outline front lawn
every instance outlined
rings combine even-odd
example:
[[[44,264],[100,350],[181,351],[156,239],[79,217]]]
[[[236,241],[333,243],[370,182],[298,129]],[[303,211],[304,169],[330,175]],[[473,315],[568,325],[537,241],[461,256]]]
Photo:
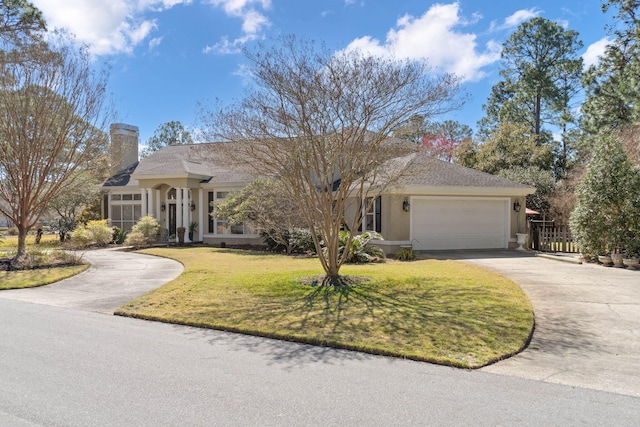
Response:
[[[175,323],[198,326],[408,358],[467,368],[476,368],[506,357],[524,349],[533,328],[533,312],[527,297],[515,283],[495,273],[464,263],[453,261],[428,260],[409,262],[390,261],[382,264],[345,265],[340,272],[357,279],[359,283],[343,289],[312,286],[312,281],[323,273],[318,260],[254,252],[200,247],[196,248],[156,248],[142,252],[175,259],[184,264],[185,270],[177,279],[121,307],[116,314]]]

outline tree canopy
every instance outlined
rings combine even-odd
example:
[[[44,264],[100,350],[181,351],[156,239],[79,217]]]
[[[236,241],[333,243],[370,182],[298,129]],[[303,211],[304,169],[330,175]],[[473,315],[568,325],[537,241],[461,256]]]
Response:
[[[74,184],[78,171],[92,169],[92,163],[98,161],[95,155],[99,147],[106,146],[106,134],[102,130],[106,125],[105,107],[107,76],[106,71],[95,71],[87,49],[75,47],[73,40],[66,34],[55,33],[44,43],[39,41],[20,47],[20,54],[24,61],[0,60],[0,199],[0,212],[12,220],[19,231],[17,263],[25,256],[24,239],[29,229],[36,224],[53,198]]]
[[[582,107],[583,112],[582,125],[585,131],[595,134],[603,130],[619,129],[630,123],[637,122],[640,118],[640,17],[638,13],[640,6],[640,0],[609,0],[604,3],[602,7],[604,13],[616,10],[613,24],[608,26],[608,34],[613,38],[606,48],[604,55],[600,57],[598,63],[590,67],[583,78],[583,82],[586,88],[586,99]]]
[[[146,157],[166,146],[173,145],[191,144],[193,141],[191,134],[180,121],[169,121],[159,126],[155,131],[152,137],[146,142],[146,146],[141,153],[141,157]]]
[[[572,115],[571,100],[579,88],[582,69],[582,60],[578,53],[583,44],[578,38],[578,33],[572,30],[566,30],[558,24],[540,17],[536,17],[519,25],[517,29],[503,45],[500,75],[503,79],[495,85],[485,106],[486,116],[480,123],[484,135],[490,134],[501,123],[510,122],[526,126],[527,132],[536,136],[537,145],[550,141],[551,135],[545,124],[565,126],[576,119]]]
[[[383,167],[392,159],[415,151],[416,145],[390,138],[394,130],[414,115],[430,117],[460,106],[458,79],[447,74],[433,76],[425,63],[368,56],[356,51],[333,53],[317,47],[314,43],[286,37],[280,46],[246,53],[256,85],[251,93],[237,104],[217,110],[203,112],[206,126],[214,137],[231,142],[228,155],[260,176],[277,178],[285,183],[287,190],[312,234],[319,258],[327,275],[326,284],[340,284],[339,270],[349,253],[339,251],[340,229],[346,221],[349,229],[356,230],[362,219],[363,203],[389,186],[400,171],[396,168]],[[353,218],[345,218],[345,212],[351,206],[356,213]]]

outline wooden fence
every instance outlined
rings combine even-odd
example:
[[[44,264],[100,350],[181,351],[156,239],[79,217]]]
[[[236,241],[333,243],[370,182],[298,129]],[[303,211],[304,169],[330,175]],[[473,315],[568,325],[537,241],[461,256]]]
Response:
[[[544,252],[552,252],[579,253],[579,249],[574,242],[568,226],[557,226],[552,223],[544,222],[532,222],[530,225],[530,244],[532,249]]]

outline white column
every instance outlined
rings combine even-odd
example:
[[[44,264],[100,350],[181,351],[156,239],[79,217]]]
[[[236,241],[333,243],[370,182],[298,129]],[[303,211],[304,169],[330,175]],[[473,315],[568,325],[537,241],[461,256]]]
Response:
[[[143,188],[143,189],[140,190],[141,194],[141,215],[142,217],[146,216],[148,211],[147,208],[147,200],[146,193],[147,195],[147,190]]]
[[[182,207],[181,208],[183,202],[182,199],[182,188],[180,188],[176,187],[176,228],[179,227],[183,226],[183,220],[182,216],[183,212]],[[177,235],[177,231],[176,229],[176,233]],[[167,211],[168,213],[168,208]]]
[[[161,207],[161,197],[160,190],[152,190],[152,191],[155,195],[155,205],[156,219],[161,220],[161,214],[162,216]]]
[[[188,234],[188,229],[190,222],[189,216],[190,214],[189,188],[183,188],[183,204],[182,208],[183,216],[183,225],[186,229],[185,234],[185,242],[190,242]]]
[[[152,189],[148,189],[147,191],[148,199],[148,215],[149,215],[157,219],[157,211],[155,210],[154,197],[154,192],[156,192]]]
[[[203,237],[205,225],[205,219],[204,215],[208,210],[207,206],[205,206],[204,195],[205,192],[201,187],[198,191],[198,223],[199,221],[198,240],[203,242]]]

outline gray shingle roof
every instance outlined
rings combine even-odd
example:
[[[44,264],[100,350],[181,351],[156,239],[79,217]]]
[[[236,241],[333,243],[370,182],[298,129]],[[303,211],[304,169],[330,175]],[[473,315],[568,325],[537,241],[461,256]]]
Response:
[[[249,182],[253,178],[250,174],[239,171],[224,156],[221,149],[223,143],[209,143],[205,144],[196,144],[168,146],[158,151],[112,176],[102,185],[106,187],[132,185],[137,185],[137,181],[131,178],[132,175],[142,180],[144,176],[173,175],[200,175],[204,181],[225,183],[230,182]],[[465,187],[533,188],[527,185],[433,158],[420,153],[415,153],[396,159],[389,163],[389,168],[407,168],[407,172],[400,180],[400,185],[418,185],[442,187],[456,186]]]
[[[131,179],[131,175],[135,170],[139,163],[140,162],[136,162],[121,170],[106,180],[102,185],[104,187],[117,187],[130,185],[131,186],[137,186],[138,182],[135,180]]]
[[[409,173],[400,179],[400,184],[409,185],[444,186],[479,187],[520,188],[524,189],[532,187],[493,175],[437,159],[419,153],[415,153],[398,160],[407,164]]]
[[[236,170],[221,158],[219,147],[221,143],[209,143],[205,144],[196,144],[168,146],[141,160],[134,173],[136,177],[143,178],[145,174],[150,176],[159,175],[183,175],[187,174],[200,175],[207,181],[228,182],[240,182],[252,180],[250,175]]]

